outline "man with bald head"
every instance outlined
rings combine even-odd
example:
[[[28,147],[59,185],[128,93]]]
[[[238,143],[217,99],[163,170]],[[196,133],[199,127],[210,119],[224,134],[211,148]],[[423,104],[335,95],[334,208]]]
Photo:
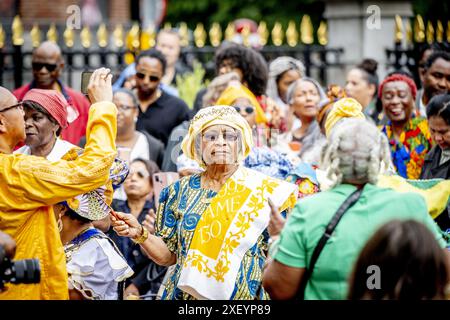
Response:
[[[17,89],[12,93],[21,101],[26,93],[33,88],[44,89],[51,89],[56,90],[62,93],[71,107],[69,111],[69,119],[70,125],[61,132],[62,139],[77,145],[79,141],[86,133],[86,127],[89,109],[89,102],[81,92],[76,91],[69,87],[62,84],[60,78],[64,65],[64,61],[61,54],[61,51],[58,45],[50,41],[46,41],[33,51],[32,60],[33,81]],[[76,116],[76,120],[72,121]]]
[[[75,160],[71,161],[60,160],[51,162],[45,158],[11,153],[17,143],[25,138],[24,112],[21,104],[13,94],[0,86],[0,230],[11,236],[17,245],[15,259],[39,259],[41,271],[41,280],[39,284],[6,284],[5,291],[0,292],[0,299],[69,299],[69,293],[65,256],[53,209],[53,205],[95,189],[105,184],[109,177],[109,172],[117,151],[115,147],[117,109],[112,102],[112,91],[110,69],[100,68],[93,73],[88,87],[89,97],[93,104],[89,111],[89,120],[87,126],[89,134],[84,153]]]

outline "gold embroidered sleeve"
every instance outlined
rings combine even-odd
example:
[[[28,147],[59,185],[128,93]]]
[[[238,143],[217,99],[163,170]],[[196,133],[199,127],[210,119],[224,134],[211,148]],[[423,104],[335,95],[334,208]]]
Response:
[[[25,206],[29,207],[47,205],[51,205],[75,196],[95,189],[105,184],[109,175],[109,170],[116,154],[115,142],[116,130],[116,120],[117,110],[114,104],[107,102],[100,102],[91,106],[89,113],[89,118],[87,126],[87,141],[84,153],[74,161],[60,160],[56,162],[51,162],[43,158],[23,155],[14,155],[2,157],[1,162],[2,168],[0,172],[0,184],[4,184],[15,196],[18,203],[21,207]]]

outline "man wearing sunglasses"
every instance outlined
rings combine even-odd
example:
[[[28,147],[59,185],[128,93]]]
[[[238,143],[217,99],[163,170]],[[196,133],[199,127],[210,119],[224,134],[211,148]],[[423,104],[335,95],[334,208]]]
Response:
[[[18,100],[22,100],[26,93],[33,88],[44,89],[51,89],[56,90],[62,93],[71,107],[68,111],[69,115],[67,120],[71,123],[67,128],[63,130],[61,134],[63,139],[72,143],[78,145],[79,141],[86,133],[86,128],[88,117],[90,103],[82,93],[62,84],[60,78],[64,65],[64,61],[61,54],[61,51],[58,45],[50,41],[46,41],[33,51],[32,60],[32,65],[33,81],[15,90],[13,93]]]
[[[138,98],[140,110],[137,123],[137,129],[146,132],[160,140],[166,145],[171,131],[182,122],[189,119],[189,111],[188,107],[184,101],[161,90],[159,87],[161,80],[164,76],[167,63],[164,55],[159,51],[155,49],[151,49],[140,53],[136,59],[136,75],[135,73],[136,87],[135,92]]]

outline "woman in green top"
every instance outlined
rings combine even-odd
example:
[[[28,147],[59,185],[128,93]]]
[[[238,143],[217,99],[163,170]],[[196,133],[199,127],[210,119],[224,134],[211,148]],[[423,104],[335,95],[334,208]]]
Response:
[[[263,276],[263,284],[272,299],[290,299],[296,296],[314,250],[326,227],[344,200],[358,188],[363,190],[359,199],[344,215],[324,247],[318,259],[312,274],[307,283],[304,299],[346,299],[349,275],[360,251],[366,242],[381,225],[393,219],[414,219],[427,225],[434,234],[443,248],[445,244],[438,228],[428,213],[425,201],[421,196],[411,193],[399,193],[390,189],[381,188],[376,186],[378,174],[383,163],[389,163],[389,147],[385,138],[375,127],[364,119],[346,119],[337,125],[330,136],[322,156],[322,167],[327,169],[328,176],[333,180],[334,186],[330,189],[303,199],[298,202],[281,233],[279,239],[270,250],[271,256]]]

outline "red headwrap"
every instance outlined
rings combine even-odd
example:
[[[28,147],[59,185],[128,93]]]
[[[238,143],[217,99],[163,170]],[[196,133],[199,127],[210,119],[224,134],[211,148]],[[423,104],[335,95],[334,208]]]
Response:
[[[384,79],[382,83],[380,84],[378,92],[378,96],[380,99],[382,95],[382,91],[385,84],[390,82],[399,81],[405,82],[409,87],[414,100],[416,99],[417,89],[417,88],[413,80],[407,76],[400,74],[394,74]]]
[[[39,104],[41,106],[55,119],[60,126],[64,129],[68,126],[67,116],[68,116],[67,110],[68,106],[68,102],[62,94],[55,90],[33,89],[26,93],[22,100],[25,101],[32,101]]]

